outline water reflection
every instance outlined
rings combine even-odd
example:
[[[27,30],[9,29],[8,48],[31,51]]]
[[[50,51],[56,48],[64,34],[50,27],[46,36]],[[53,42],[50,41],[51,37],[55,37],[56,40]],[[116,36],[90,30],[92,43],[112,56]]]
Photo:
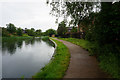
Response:
[[[18,41],[17,43],[17,47],[21,48],[23,41]]]
[[[53,48],[52,44],[42,40],[41,38],[37,38],[23,39],[14,39],[11,38],[7,39],[3,39],[2,50],[3,51],[2,56],[2,70],[3,78],[22,78],[20,77],[24,76],[24,78],[29,78],[31,77],[36,73],[43,67],[48,63],[52,56],[54,52],[54,46]]]
[[[43,39],[45,38],[41,39],[46,42],[49,46],[51,46],[55,47],[55,44],[48,39]]]
[[[7,52],[11,54],[11,55],[15,53],[16,47],[16,41],[10,41],[4,42],[3,40],[2,45],[2,49],[3,55],[5,51],[9,51]]]
[[[7,40],[4,40],[3,38],[2,44],[2,48],[3,56],[7,50],[9,54],[10,53],[12,55],[16,52],[16,48],[21,48],[23,44],[23,41],[25,41],[25,45],[30,45],[28,44],[32,45],[36,42],[34,41],[41,42],[41,38],[32,38],[26,39],[22,38],[24,39],[20,39],[14,38],[16,39],[10,38],[8,39],[7,37]],[[47,41],[47,43],[48,43],[48,42]]]

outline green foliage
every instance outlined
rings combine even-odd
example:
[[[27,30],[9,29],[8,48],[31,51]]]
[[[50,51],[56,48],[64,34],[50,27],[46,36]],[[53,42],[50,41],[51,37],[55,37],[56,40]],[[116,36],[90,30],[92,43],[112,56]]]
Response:
[[[48,29],[47,31],[46,29],[45,35],[48,36],[52,36],[54,34],[55,36],[56,32],[54,29]]]
[[[2,37],[2,41],[5,42],[13,41],[14,42],[16,40],[21,40],[32,39],[34,37]]]
[[[77,32],[77,28],[73,27],[71,31],[72,32]]]
[[[120,6],[120,2],[112,4],[112,2],[108,3],[101,3],[101,7],[102,5],[100,13],[96,16],[95,23],[94,31],[93,32],[94,40],[98,42],[98,44],[102,45],[106,44],[110,44],[115,43],[117,44],[120,43],[120,35],[119,37],[120,33],[120,25],[119,23],[120,19],[119,15],[120,17],[120,10],[116,7]]]
[[[46,32],[42,32],[41,35],[43,36],[47,36]]]
[[[98,3],[88,2],[90,3],[84,2],[66,2],[66,7],[67,15],[71,15],[72,21],[73,19],[73,24],[75,25],[79,25],[81,23],[81,19],[82,20],[88,16],[92,11],[94,5]]]
[[[26,33],[30,36],[35,36],[35,32],[34,28],[30,28],[32,29],[26,29]]]
[[[112,78],[116,78],[120,79],[120,75],[119,71],[120,73],[119,62],[120,61],[118,57],[118,56],[112,53],[108,53],[108,55],[103,55],[99,56],[100,62],[100,64],[99,64],[101,68],[105,70],[105,71],[109,73],[114,77]]]
[[[60,1],[56,2],[53,0],[50,4],[52,8],[51,13],[53,15],[57,17],[57,20],[59,16],[64,16],[65,20],[68,19],[66,18],[70,16],[72,19],[72,23],[75,25],[77,25],[81,22],[79,21],[85,18],[85,17],[89,15],[89,13],[94,12],[92,11],[94,7],[95,9],[94,5],[97,5],[98,8],[99,7],[101,6],[98,6],[98,4],[96,1],[96,3],[90,2],[77,2],[67,1],[67,2],[63,0],[58,0]]]
[[[2,30],[2,36],[5,37],[9,37],[10,36],[9,33],[6,28],[3,27]]]
[[[2,35],[2,28],[0,26],[0,38]]]
[[[33,28],[31,28],[31,31],[35,32],[35,29]]]
[[[31,37],[27,34],[24,34],[21,36],[26,37]]]
[[[16,26],[15,28],[14,24],[9,23],[8,25],[7,23],[7,28],[4,28],[3,26],[2,31],[2,36],[5,37],[9,37],[9,36],[13,37],[18,36],[22,36],[27,37],[32,36],[36,37],[34,36],[39,37],[40,37],[42,33],[41,29],[39,29],[35,31],[35,29],[33,28],[29,29],[25,28],[25,30],[21,28],[17,28],[16,30]]]
[[[42,40],[49,40],[49,37],[47,36],[42,36],[42,38],[41,36]]]
[[[57,31],[58,36],[64,37],[65,34],[67,30],[66,28],[66,24],[65,21],[61,21],[63,22],[59,23]]]
[[[10,33],[15,33],[16,31],[16,26],[15,28],[14,24],[10,23],[8,24],[7,25],[7,31]]]
[[[22,36],[23,34],[22,29],[20,28],[17,29],[17,34],[18,36]]]
[[[103,44],[101,45],[105,44],[112,43],[114,42],[118,44],[119,42],[120,44],[120,22],[119,24],[120,18],[120,12],[119,5],[120,7],[120,2],[111,3],[113,2],[106,3],[106,2],[99,3],[89,2],[91,3],[83,2],[74,2],[68,1],[70,2],[65,2],[61,0],[59,0],[56,4],[53,0],[50,4],[52,7],[52,11],[50,12],[54,12],[51,14],[54,14],[57,18],[60,15],[64,15],[65,18],[69,16],[73,19],[72,20],[71,23],[75,25],[79,25],[79,27],[82,27],[84,31],[85,33],[86,31],[87,36],[86,38],[92,41],[92,40],[98,42],[98,44]],[[93,12],[93,8],[97,10],[96,12]],[[97,8],[93,7],[96,6]],[[62,8],[59,7],[63,6],[62,7]],[[60,32],[62,32],[61,30]]]
[[[27,36],[34,36],[39,37],[43,34],[42,33],[41,29],[39,29],[35,31],[35,29],[33,28],[29,29],[25,28],[25,33],[29,35]]]
[[[41,36],[42,32],[41,29],[37,29],[39,30],[36,30],[35,34],[36,32],[36,36]]]
[[[56,4],[54,1],[51,3],[52,7],[52,10],[53,14],[57,16],[57,17],[62,14],[65,18],[69,16],[72,18],[72,21],[69,23],[76,26],[77,25],[81,28],[82,28],[86,35],[85,37],[87,41],[88,40],[92,42],[88,43],[83,40],[78,40],[70,38],[71,39],[63,39],[66,40],[81,46],[86,49],[88,49],[89,52],[96,55],[98,59],[99,60],[102,67],[104,69],[112,75],[113,77],[118,78],[119,78],[120,73],[119,75],[118,70],[119,71],[118,67],[120,67],[120,65],[117,66],[118,63],[117,60],[120,61],[118,58],[120,58],[120,46],[119,48],[120,42],[120,8],[119,10],[120,5],[120,1],[118,2],[113,3],[111,2],[106,2],[96,3],[92,2],[88,3],[84,2],[70,2],[72,1],[65,2],[61,0],[59,0]],[[93,12],[92,8],[96,6],[97,8],[93,8],[99,11]],[[91,43],[94,41],[94,42],[92,45]],[[114,67],[112,64],[112,63],[115,65]],[[63,6],[62,7],[62,8],[59,7]],[[117,68],[115,68],[116,66]],[[91,46],[88,46],[89,45]]]
[[[56,40],[52,39],[53,40],[55,41],[57,45],[56,52],[53,57],[54,57],[49,64],[48,64],[43,68],[42,68],[40,72],[38,72],[35,76],[34,74],[33,78],[41,78],[45,79],[50,78],[63,78],[63,76],[64,76],[69,64],[70,56],[68,49],[64,44]]]

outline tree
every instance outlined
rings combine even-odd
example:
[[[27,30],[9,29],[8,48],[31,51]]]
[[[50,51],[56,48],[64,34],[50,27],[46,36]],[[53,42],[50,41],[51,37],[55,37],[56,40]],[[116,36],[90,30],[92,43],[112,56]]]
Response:
[[[46,35],[51,36],[54,34],[56,34],[56,31],[53,29],[48,29],[47,31],[46,29],[46,33],[45,31]]]
[[[23,33],[21,28],[18,28],[17,30],[17,34],[18,36],[22,36]]]
[[[9,37],[10,36],[6,28],[2,27],[2,36],[5,37]]]
[[[14,24],[10,23],[6,25],[7,27],[7,31],[10,33],[15,33],[16,31],[16,26],[15,28]]]
[[[31,36],[35,36],[35,29],[33,28],[29,29],[27,29],[25,30],[28,35]]]
[[[58,0],[58,2],[56,2],[52,1],[50,4],[52,7],[51,14],[57,17],[56,21],[57,19],[58,21],[59,17],[63,16],[64,17],[64,21],[68,22],[67,17],[71,17],[71,22],[70,20],[69,25],[72,24],[70,25],[78,26],[78,29],[82,28],[80,29],[85,29],[84,32],[89,28],[87,28],[89,23],[91,20],[89,18],[91,17],[89,17],[91,13],[94,13],[93,9],[97,9],[96,10],[95,12],[99,12],[100,11],[100,7],[101,7],[99,2],[75,2],[69,1],[65,2],[64,0]],[[47,3],[49,3],[49,0],[48,1]],[[86,25],[87,22],[87,27]],[[82,23],[82,27],[81,25]],[[82,33],[81,35],[83,35]]]
[[[54,0],[51,2],[48,0],[47,3],[49,3],[49,1],[52,8],[51,12],[50,13],[58,18],[56,19],[58,20],[60,16],[63,16],[65,21],[66,19],[67,21],[67,17],[71,17],[72,21],[72,22],[74,25],[74,26],[78,25],[79,26],[82,19],[87,18],[85,17],[89,16],[90,13],[93,12],[93,7],[95,10],[95,5],[96,7],[96,12],[100,10],[99,7],[100,9],[100,3],[98,2],[77,2],[67,1],[67,2],[63,0],[58,0],[58,2],[55,2]]]
[[[66,24],[63,20],[61,23],[59,23],[57,31],[58,36],[64,37],[65,34],[67,30],[66,29]]]
[[[41,34],[39,32],[41,32],[39,28],[39,30],[34,31],[36,30],[33,28],[29,29],[25,28],[25,33],[26,33],[30,36],[36,36],[37,34]],[[37,32],[35,31],[39,31]]]
[[[70,31],[74,33],[75,32],[77,32],[77,28],[73,26],[72,30]]]
[[[107,3],[103,2],[102,4],[101,2],[101,10],[98,16],[96,16],[95,25],[94,32],[93,36],[94,34],[94,38],[98,43],[103,45],[104,44],[118,43],[116,44],[120,43],[119,40],[120,42],[120,35],[119,37],[120,33],[120,22],[119,24],[120,18],[120,9],[118,7],[120,6],[120,2],[117,2],[113,4],[112,2]]]
[[[40,30],[42,29],[38,29],[37,31],[36,29],[36,36],[41,36],[42,31]]]
[[[33,28],[30,29],[34,32],[35,32],[35,29]]]

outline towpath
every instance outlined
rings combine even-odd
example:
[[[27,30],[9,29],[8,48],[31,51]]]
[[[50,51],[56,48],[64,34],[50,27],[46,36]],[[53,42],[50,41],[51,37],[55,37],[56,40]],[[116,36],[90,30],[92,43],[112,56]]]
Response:
[[[71,55],[70,62],[68,69],[64,77],[65,78],[108,78],[108,75],[99,68],[98,62],[94,56],[89,56],[89,52],[79,46],[76,45],[69,42],[54,38],[55,39],[62,42],[63,44],[67,46],[69,50]]]

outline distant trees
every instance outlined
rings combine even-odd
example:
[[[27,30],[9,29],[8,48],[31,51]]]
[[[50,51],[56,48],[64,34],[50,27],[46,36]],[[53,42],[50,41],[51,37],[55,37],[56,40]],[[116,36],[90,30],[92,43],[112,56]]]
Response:
[[[9,33],[6,28],[3,27],[2,30],[2,36],[9,37],[10,36]]]
[[[39,29],[37,30],[36,31],[36,36],[41,36],[42,35],[42,31],[43,30]]]
[[[43,35],[50,36],[52,36],[54,34],[55,36],[56,32],[54,29],[48,29],[47,31],[46,29],[46,33],[45,31]]]
[[[21,28],[18,28],[17,31],[16,31],[18,36],[22,36],[23,34],[23,32]]]
[[[7,31],[10,33],[15,33],[16,31],[16,26],[15,28],[14,24],[10,23],[6,25],[7,27]]]
[[[34,28],[28,29],[27,28],[23,29],[19,27],[20,28],[15,27],[15,25],[11,23],[10,23],[6,25],[8,27],[6,28],[2,27],[2,35],[3,37],[16,36],[25,36],[23,35],[28,36],[39,36],[40,37],[42,33],[41,29],[35,30]]]
[[[7,27],[8,28],[2,27],[2,36],[4,37],[17,36],[26,36],[24,37],[30,36],[34,37],[47,36],[52,36],[53,34],[56,35],[57,34],[56,30],[52,29],[49,29],[45,31],[47,32],[42,32],[42,30],[40,29],[35,30],[34,28],[28,29],[27,28],[23,29],[19,27],[20,28],[15,27],[15,25],[11,23],[10,23],[6,25]]]
[[[66,25],[65,21],[63,21],[59,23],[57,31],[58,36],[64,37],[63,36],[65,35],[66,31]]]
[[[27,30],[27,34],[30,36],[35,36],[35,30],[36,29],[32,28]]]
[[[33,28],[29,29],[25,29],[25,33],[26,33],[30,36],[41,36],[42,32],[41,29],[39,29],[35,31],[35,29]]]

